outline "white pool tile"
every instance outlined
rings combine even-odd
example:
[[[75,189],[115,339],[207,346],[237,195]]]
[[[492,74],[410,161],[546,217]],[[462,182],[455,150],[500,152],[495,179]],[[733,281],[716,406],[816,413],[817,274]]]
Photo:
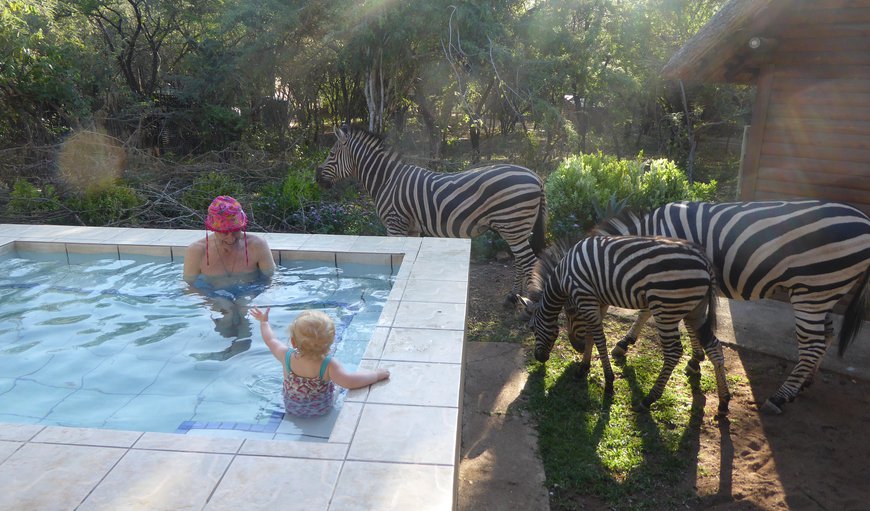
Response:
[[[415,261],[408,277],[412,279],[418,279],[441,280],[466,282],[468,279],[468,274],[470,266],[468,261],[452,261],[433,259],[431,260],[419,260]]]
[[[130,450],[77,509],[81,511],[96,510],[121,510],[130,511],[163,509],[167,510],[184,509],[200,509],[204,506],[232,459],[232,455],[202,453],[138,450]]]
[[[330,235],[314,234],[304,242],[300,249],[310,251],[350,252],[354,244],[358,239],[358,236],[350,236]]]
[[[238,456],[233,461],[204,510],[209,511],[233,511],[249,509],[300,511],[325,510],[328,506],[342,463],[338,461],[248,456]]]
[[[125,449],[54,444],[28,443],[20,448],[0,465],[0,509],[17,510],[46,510],[77,509],[77,505],[83,501],[125,453]]]
[[[329,511],[369,511],[375,509],[379,511],[441,511],[451,509],[453,504],[453,489],[454,471],[452,467],[439,466],[379,463],[347,461],[342,469]]]
[[[411,301],[424,302],[463,303],[467,302],[467,281],[442,281],[426,279],[418,279],[412,278],[407,281],[402,299]]]
[[[405,238],[401,237],[371,236],[361,236],[352,244],[351,249],[356,252],[366,252],[370,251],[385,252],[402,252],[406,244]]]
[[[0,465],[8,458],[18,449],[25,444],[22,442],[4,441],[0,440]]]
[[[273,233],[256,233],[256,235],[265,239],[272,250],[295,250],[302,246],[311,236],[310,234]]]
[[[375,403],[422,406],[453,407],[459,407],[461,403],[460,383],[461,379],[461,364],[439,364],[427,363],[382,361],[380,366],[389,369],[391,374],[389,384],[376,386],[371,389],[366,400],[367,403]]]
[[[464,337],[463,331],[454,330],[421,329],[415,328],[391,328],[380,357],[384,360],[415,361],[422,362],[461,363]]]
[[[57,427],[51,427],[43,430],[36,435],[32,441],[36,442],[84,445],[110,447],[117,447],[130,448],[144,433],[133,431],[110,430],[87,428]]]
[[[21,424],[0,424],[0,440],[11,441],[29,441],[46,427],[41,425]]]
[[[390,332],[390,329],[386,327],[375,327],[373,331],[365,352],[362,359],[381,359],[382,354]]]
[[[242,455],[265,456],[296,458],[343,460],[346,455],[349,445],[348,443],[305,441],[275,441],[251,439],[246,441],[238,453]]]
[[[465,325],[465,304],[413,302],[404,300],[398,305],[392,327],[463,330]]]
[[[372,404],[368,403],[364,407],[348,455],[348,460],[415,463],[452,465],[456,462],[457,445],[458,409]]]
[[[223,453],[232,454],[238,452],[244,440],[240,438],[226,438],[210,436],[193,436],[170,433],[145,432],[135,444],[136,449],[164,450],[175,451]]]
[[[130,244],[118,244],[118,251],[120,256],[143,256],[170,258],[172,257],[171,247],[167,246],[144,245]]]
[[[341,443],[347,446],[352,439],[359,421],[362,412],[363,404],[358,402],[345,401],[342,406],[342,412],[339,416],[333,428],[329,441],[331,443]]]

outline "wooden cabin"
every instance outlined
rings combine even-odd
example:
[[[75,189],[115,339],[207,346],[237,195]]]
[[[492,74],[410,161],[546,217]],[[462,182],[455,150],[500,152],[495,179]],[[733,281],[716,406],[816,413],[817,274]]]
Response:
[[[751,125],[745,138],[741,164],[739,192],[740,200],[819,198],[851,203],[870,214],[870,0],[732,0],[724,5],[714,17],[674,55],[662,72],[666,78],[693,82],[751,84],[756,86]]]

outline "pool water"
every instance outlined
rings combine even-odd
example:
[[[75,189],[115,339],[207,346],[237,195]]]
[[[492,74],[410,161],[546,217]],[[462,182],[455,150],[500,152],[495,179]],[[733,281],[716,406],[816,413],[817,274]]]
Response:
[[[352,371],[358,367],[393,283],[390,266],[350,264],[341,267],[317,261],[295,261],[278,267],[271,283],[255,283],[228,290],[192,292],[181,278],[182,263],[144,256],[98,257],[70,265],[63,254],[17,252],[0,257],[0,422],[201,434],[220,432],[276,434],[275,438],[327,439],[345,392],[338,393],[335,412],[318,419],[283,418],[281,366],[262,341],[258,325],[246,316],[244,306],[230,311],[231,302],[271,308],[270,322],[278,338],[287,339],[287,328],[301,309],[320,309],[337,322],[333,356]]]

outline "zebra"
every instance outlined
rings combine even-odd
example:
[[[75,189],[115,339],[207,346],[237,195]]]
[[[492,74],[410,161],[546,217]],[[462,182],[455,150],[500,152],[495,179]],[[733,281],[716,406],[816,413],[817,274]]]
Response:
[[[334,131],[337,139],[325,161],[316,171],[316,182],[325,189],[348,177],[357,178],[374,200],[379,217],[390,236],[427,236],[470,239],[491,229],[499,234],[509,246],[515,260],[515,273],[510,300],[525,288],[531,275],[537,253],[544,249],[546,232],[546,198],[541,178],[532,170],[512,164],[494,164],[457,173],[438,173],[419,166],[402,162],[398,154],[385,146],[380,137],[366,130],[344,126]]]
[[[684,320],[692,344],[693,354],[689,366],[698,369],[705,352],[714,366],[719,400],[718,417],[727,414],[730,393],[726,379],[722,347],[715,335],[716,276],[713,266],[701,248],[683,240],[629,236],[593,236],[584,239],[569,248],[565,242],[556,243],[541,256],[535,267],[529,298],[517,297],[525,306],[525,313],[520,316],[527,320],[536,337],[534,356],[539,362],[546,362],[559,332],[558,319],[561,309],[567,310],[569,341],[578,352],[582,345],[578,340],[589,336],[597,348],[604,372],[606,395],[612,395],[614,377],[608,356],[602,321],[608,306],[648,310],[655,319],[665,361],[654,385],[645,398],[634,406],[637,411],[647,410],[662,394],[671,374],[683,352],[679,329],[680,320]],[[584,360],[580,370],[587,370],[592,347],[588,341],[584,347]]]
[[[784,290],[795,314],[795,328],[798,345],[798,362],[779,389],[762,404],[762,412],[781,414],[785,403],[793,401],[803,389],[811,385],[828,345],[833,341],[832,313],[836,304],[853,289],[854,293],[846,309],[839,339],[839,356],[843,354],[860,329],[867,305],[867,290],[870,262],[870,219],[861,211],[847,204],[815,200],[718,203],[700,202],[670,203],[641,215],[627,211],[595,227],[592,232],[603,235],[660,235],[684,239],[702,245],[719,273],[721,293],[728,298],[742,300],[770,298]],[[613,356],[623,356],[650,314],[641,312],[628,334],[614,347]]]

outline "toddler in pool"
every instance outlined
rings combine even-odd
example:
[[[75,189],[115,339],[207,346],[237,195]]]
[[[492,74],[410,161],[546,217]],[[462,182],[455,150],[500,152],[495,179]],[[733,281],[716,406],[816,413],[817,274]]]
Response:
[[[333,407],[334,383],[349,389],[361,388],[388,378],[391,374],[385,368],[372,371],[364,370],[353,372],[346,371],[340,363],[328,355],[335,336],[335,328],[332,319],[323,312],[312,310],[303,311],[296,319],[289,328],[291,346],[287,346],[278,340],[271,329],[268,318],[270,309],[261,310],[255,307],[249,310],[252,317],[259,322],[262,336],[274,357],[282,363],[284,375],[283,394],[285,409],[288,414],[305,417],[319,416],[328,412]]]

